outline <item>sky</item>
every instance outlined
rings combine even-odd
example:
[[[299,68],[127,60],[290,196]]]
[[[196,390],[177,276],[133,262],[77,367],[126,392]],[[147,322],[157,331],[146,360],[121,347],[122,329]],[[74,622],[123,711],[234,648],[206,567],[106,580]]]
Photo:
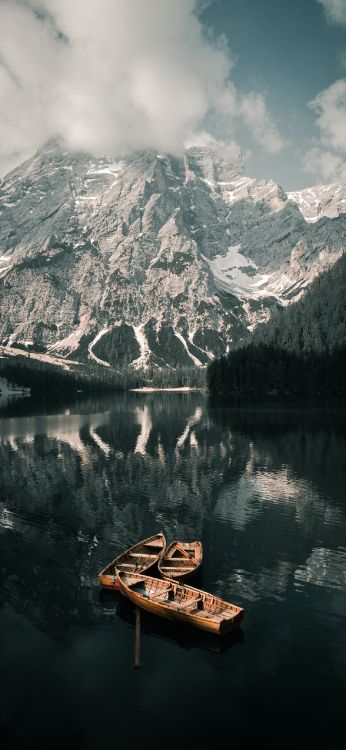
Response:
[[[256,147],[249,132],[237,132],[237,137],[244,152],[250,152],[247,161],[247,172],[257,177],[272,177],[287,189],[295,189],[322,181],[346,181],[346,0],[252,0],[214,0],[203,12],[204,23],[211,26],[216,34],[225,33],[234,62],[232,79],[241,91],[255,90],[263,95],[283,142],[282,148],[272,153]]]
[[[323,182],[346,182],[346,0],[0,0],[0,177],[30,156],[52,137],[60,138],[66,148],[118,156],[137,149],[148,148],[179,155],[188,144],[240,145],[244,157],[246,175],[274,179],[288,191]]]

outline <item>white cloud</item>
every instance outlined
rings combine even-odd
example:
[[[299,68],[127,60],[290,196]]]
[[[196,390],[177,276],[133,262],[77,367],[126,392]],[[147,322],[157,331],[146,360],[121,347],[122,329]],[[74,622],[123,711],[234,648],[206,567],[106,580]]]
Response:
[[[307,173],[312,175],[317,182],[321,181],[325,183],[346,183],[346,165],[345,158],[340,155],[333,152],[316,147],[309,150],[305,156],[304,161],[304,171]]]
[[[320,130],[323,138],[326,142],[332,145],[334,149],[346,152],[346,78],[335,82],[316,97],[311,104],[318,114],[316,123]]]
[[[178,153],[191,135],[205,127],[205,119],[210,113],[226,120],[229,133],[240,117],[264,149],[275,151],[281,147],[281,139],[267,111],[264,98],[259,94],[252,93],[244,97],[237,92],[230,78],[232,63],[229,51],[223,39],[214,40],[206,34],[197,15],[200,0],[91,0],[0,0],[0,173],[4,172],[31,153],[52,135],[63,137],[67,146],[102,153],[117,153],[138,148],[152,148]]]
[[[316,0],[321,4],[322,4],[325,10],[327,18],[332,22],[343,25],[346,25],[346,0]]]
[[[266,107],[266,103],[263,95],[253,92],[241,98],[240,107],[241,113],[245,123],[252,133],[254,138],[270,153],[275,153],[282,149],[283,145],[283,141]]]
[[[304,160],[304,171],[311,173],[318,179],[341,182],[346,182],[346,78],[337,81],[318,95],[309,105],[317,112],[316,124],[319,134],[311,149],[307,153]]]

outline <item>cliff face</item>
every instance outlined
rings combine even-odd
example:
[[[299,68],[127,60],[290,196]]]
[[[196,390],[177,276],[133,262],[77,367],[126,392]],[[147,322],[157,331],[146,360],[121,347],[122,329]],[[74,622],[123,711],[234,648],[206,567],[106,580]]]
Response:
[[[0,342],[4,345],[27,345],[54,355],[82,361],[88,358],[104,366],[155,366],[204,365],[214,356],[223,353],[231,341],[244,337],[248,328],[269,317],[271,308],[297,298],[316,275],[334,263],[345,247],[346,223],[346,186],[317,187],[306,209],[306,191],[288,195],[272,181],[257,181],[243,176],[240,154],[208,148],[190,148],[181,159],[145,151],[116,161],[60,151],[59,145],[52,143],[7,176],[0,186]],[[317,200],[316,191],[322,197],[312,217],[311,201]]]

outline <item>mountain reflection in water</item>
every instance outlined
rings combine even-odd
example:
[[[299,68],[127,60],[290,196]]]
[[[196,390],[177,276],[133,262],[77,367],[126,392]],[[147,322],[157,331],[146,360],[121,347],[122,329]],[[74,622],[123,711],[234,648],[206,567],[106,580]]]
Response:
[[[0,510],[1,556],[0,664],[5,696],[0,706],[3,746],[8,748],[63,744],[78,748],[109,748],[123,736],[130,744],[151,730],[166,732],[167,709],[180,720],[170,723],[166,746],[177,741],[181,733],[206,747],[220,738],[267,739],[292,747],[297,735],[317,746],[337,737],[343,723],[346,677],[346,509],[345,505],[346,453],[345,413],[341,410],[212,408],[202,393],[131,394],[39,408],[30,400],[7,404],[0,417]],[[168,538],[201,539],[204,545],[203,588],[245,607],[244,632],[224,644],[149,617],[142,618],[142,669],[131,671],[134,632],[132,606],[115,596],[101,597],[96,573],[125,547],[162,529]]]

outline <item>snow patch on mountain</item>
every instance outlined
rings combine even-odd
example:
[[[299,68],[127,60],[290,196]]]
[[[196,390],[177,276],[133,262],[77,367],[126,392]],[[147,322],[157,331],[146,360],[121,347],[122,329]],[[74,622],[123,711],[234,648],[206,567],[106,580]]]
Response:
[[[67,371],[71,369],[71,367],[78,366],[81,364],[78,360],[72,360],[64,357],[54,356],[47,354],[43,354],[35,352],[26,352],[21,349],[11,346],[0,346],[0,357],[19,357],[28,358],[49,364],[56,365]]]
[[[9,256],[6,254],[0,256],[0,278],[1,278],[5,277],[8,272],[10,271],[13,266],[13,264],[9,262]]]
[[[322,217],[335,218],[346,213],[346,185],[332,184],[328,185],[322,185],[309,188],[299,191],[295,191],[287,193],[288,199],[296,203],[305,219],[309,223],[313,223],[318,222]]]
[[[239,252],[241,244],[234,246],[230,246],[226,254],[222,256],[220,255],[215,256],[212,260],[202,256],[211,268],[215,282],[216,288],[223,292],[227,292],[235,295],[242,299],[246,299],[250,297],[258,299],[274,293],[268,290],[267,283],[271,276],[271,274],[258,273],[256,265]]]
[[[136,369],[144,368],[147,366],[150,354],[150,348],[146,337],[144,331],[144,325],[143,323],[137,326],[133,326],[133,330],[135,335],[136,340],[140,348],[140,355],[137,359],[132,362],[132,366]]]
[[[201,367],[202,366],[202,362],[190,352],[186,341],[180,332],[175,330],[174,333],[177,338],[181,341],[187,353],[191,360],[197,367]]]
[[[110,328],[106,327],[104,327],[95,337],[92,341],[88,346],[88,350],[90,358],[92,358],[94,361],[103,366],[110,367],[110,364],[104,360],[101,359],[94,354],[93,349],[93,348],[96,344],[103,336],[109,332]]]
[[[87,317],[85,314],[81,316],[81,320],[79,326],[73,330],[71,334],[64,338],[52,344],[47,347],[49,352],[54,352],[59,353],[63,356],[68,356],[74,351],[78,348],[81,339],[88,331],[88,322]]]

